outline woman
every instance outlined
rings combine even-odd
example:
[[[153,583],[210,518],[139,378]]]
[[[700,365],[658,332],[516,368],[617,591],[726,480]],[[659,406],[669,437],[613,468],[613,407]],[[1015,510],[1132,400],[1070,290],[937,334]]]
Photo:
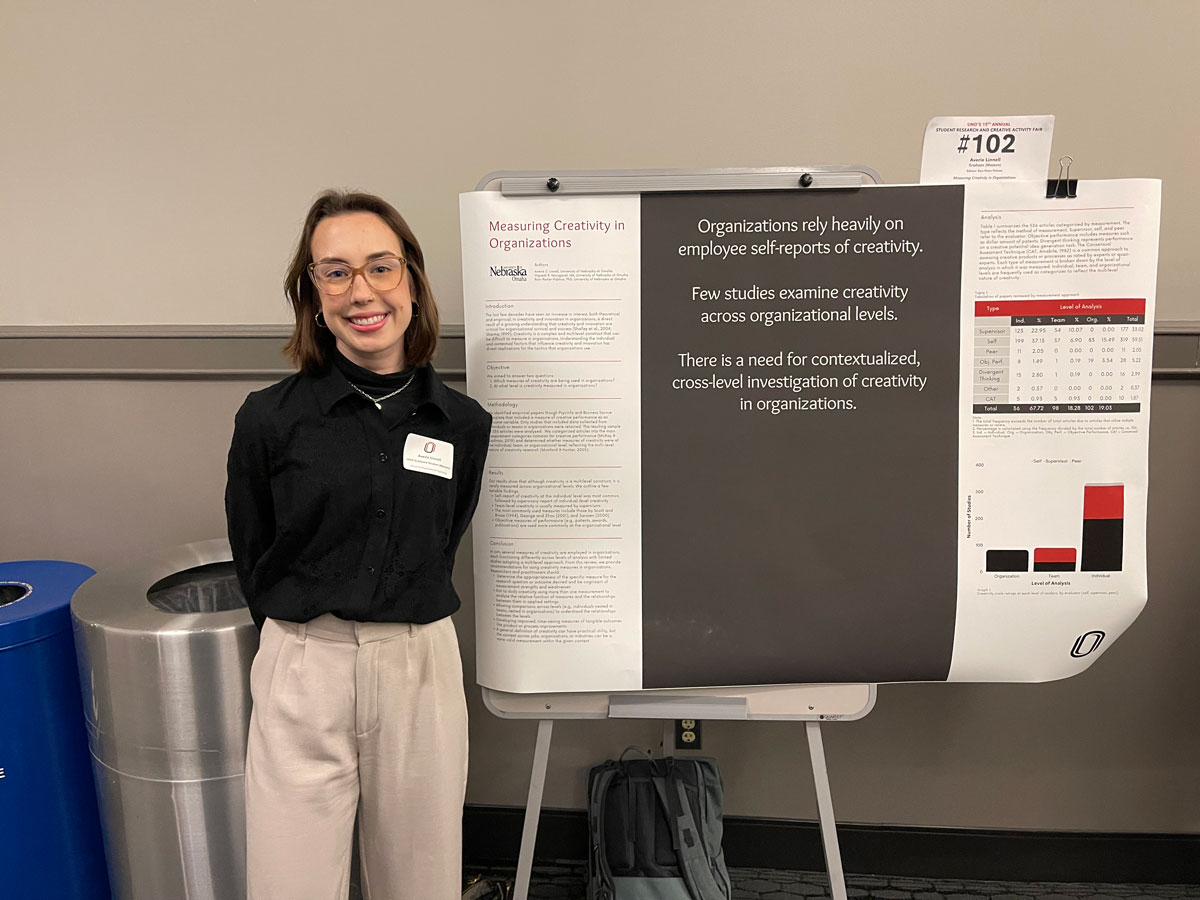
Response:
[[[450,616],[460,604],[450,579],[458,544],[476,507],[492,419],[476,402],[445,386],[429,363],[437,340],[438,318],[419,244],[395,208],[372,194],[326,192],[309,211],[285,285],[296,319],[286,350],[299,372],[248,397],[238,413],[228,463],[227,520],[235,568],[262,639],[251,670],[252,710],[245,775],[249,900],[330,900],[347,895],[353,822],[358,813],[364,894],[377,900],[448,900],[459,896],[461,880],[461,815],[466,779],[466,711],[458,644]]]

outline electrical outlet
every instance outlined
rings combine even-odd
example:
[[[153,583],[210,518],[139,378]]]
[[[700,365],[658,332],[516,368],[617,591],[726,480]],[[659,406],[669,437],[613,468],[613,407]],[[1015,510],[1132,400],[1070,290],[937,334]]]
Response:
[[[701,746],[701,721],[692,719],[675,720],[675,744],[677,749],[698,750]]]

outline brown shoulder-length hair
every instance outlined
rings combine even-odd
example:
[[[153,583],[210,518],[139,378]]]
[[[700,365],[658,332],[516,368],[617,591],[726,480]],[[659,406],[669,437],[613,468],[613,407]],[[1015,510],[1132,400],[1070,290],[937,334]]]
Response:
[[[299,240],[285,279],[285,292],[292,306],[295,318],[293,333],[284,348],[284,353],[300,370],[312,372],[324,366],[335,343],[332,332],[317,325],[315,317],[321,308],[316,287],[307,269],[312,260],[311,243],[316,226],[324,219],[346,213],[367,212],[379,216],[399,238],[412,284],[414,315],[405,335],[405,357],[408,365],[420,366],[429,362],[435,352],[439,330],[439,315],[425,271],[423,253],[413,232],[399,212],[385,200],[372,194],[329,190],[318,196],[307,213]]]

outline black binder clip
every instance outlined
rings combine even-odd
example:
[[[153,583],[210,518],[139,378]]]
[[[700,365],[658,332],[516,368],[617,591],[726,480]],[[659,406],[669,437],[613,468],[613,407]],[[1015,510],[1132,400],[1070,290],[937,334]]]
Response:
[[[1065,155],[1059,159],[1060,167],[1057,179],[1047,179],[1046,198],[1053,199],[1076,198],[1077,183],[1078,179],[1070,179],[1070,168],[1073,161],[1072,156]]]

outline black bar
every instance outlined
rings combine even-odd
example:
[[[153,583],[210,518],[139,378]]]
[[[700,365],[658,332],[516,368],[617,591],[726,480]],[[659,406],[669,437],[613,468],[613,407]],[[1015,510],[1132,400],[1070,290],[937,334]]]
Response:
[[[1029,550],[986,550],[986,570],[990,572],[1029,572]]]
[[[1015,327],[1030,326],[1094,325],[1145,325],[1145,316],[1140,314],[1098,315],[1097,314],[1064,316],[1054,315],[1020,315],[1010,317],[1010,325]]]
[[[1123,560],[1123,519],[1084,519],[1083,526],[1080,571],[1121,571]]]
[[[1040,562],[1034,561],[1034,572],[1042,571],[1047,572],[1058,571],[1071,572],[1075,571],[1076,565],[1074,561],[1068,562]]]
[[[1047,413],[1068,414],[1090,414],[1135,413],[1140,411],[1140,403],[1034,403],[1012,404],[1002,403],[990,404],[974,404],[972,411],[979,414],[1043,414]]]

